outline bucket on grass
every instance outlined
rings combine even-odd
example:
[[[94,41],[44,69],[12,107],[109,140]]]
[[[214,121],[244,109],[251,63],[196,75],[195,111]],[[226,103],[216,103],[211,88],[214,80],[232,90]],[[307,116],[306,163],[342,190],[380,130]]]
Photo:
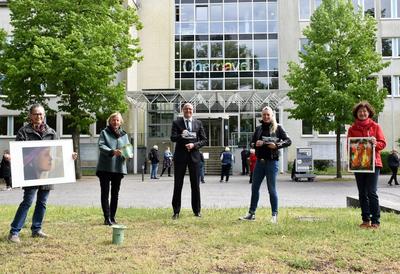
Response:
[[[112,225],[113,231],[112,239],[112,243],[115,244],[119,245],[123,243],[124,237],[124,231],[126,228],[126,226],[122,225]]]

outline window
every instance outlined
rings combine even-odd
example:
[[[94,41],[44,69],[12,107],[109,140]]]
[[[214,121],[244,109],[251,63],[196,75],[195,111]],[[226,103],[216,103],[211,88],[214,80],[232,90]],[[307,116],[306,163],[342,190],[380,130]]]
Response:
[[[373,17],[375,17],[375,11],[374,0],[364,0],[363,7],[364,14],[367,14]]]
[[[8,116],[0,116],[0,136],[7,136],[8,134]]]
[[[95,128],[96,135],[99,135],[102,130],[107,126],[107,120],[108,119],[104,118],[97,117],[95,125],[96,129]]]
[[[56,122],[56,115],[46,115],[46,124],[47,124],[56,131],[57,131]]]
[[[278,6],[277,1],[221,1],[205,1],[175,1],[176,5],[175,28],[175,87],[180,90],[228,90],[277,89],[279,85],[278,58]],[[315,1],[308,0],[313,6]]]
[[[400,0],[381,0],[381,17],[384,18],[400,18]]]
[[[354,9],[355,12],[358,12],[361,7],[364,12],[364,14],[368,14],[373,17],[375,16],[375,9],[374,0],[352,0],[352,2]]]
[[[159,103],[155,105],[156,109],[149,112],[149,133],[150,137],[166,137],[170,135],[171,125],[171,121],[174,119],[173,114],[174,113],[167,109],[166,110],[166,106],[161,106],[163,105]],[[151,106],[154,107],[154,104]]]
[[[389,96],[399,97],[400,95],[400,76],[384,76],[382,77],[383,83],[383,89],[384,87],[387,91]]]
[[[302,20],[308,20],[310,17],[311,12],[310,9],[310,0],[299,0],[299,19]]]
[[[16,136],[18,132],[19,129],[24,125],[25,117],[26,116],[13,116],[13,135]]]
[[[196,6],[196,21],[207,21],[208,19],[208,7],[206,6]]]
[[[72,124],[72,120],[70,116],[68,115],[63,115],[62,118],[62,135],[72,135],[73,131],[73,128],[69,126]],[[89,127],[85,129],[83,128],[82,127],[80,134],[84,135],[88,135],[90,134],[89,129]]]
[[[194,18],[194,9],[193,5],[182,5],[181,7],[181,11],[180,18],[182,22],[193,22]]]
[[[300,38],[299,51],[303,53],[304,54],[306,54],[306,50],[304,48],[305,45],[308,45],[309,41],[307,38]]]
[[[382,56],[385,57],[400,57],[400,38],[382,38]]]
[[[302,120],[302,135],[311,135],[313,134],[313,130],[312,123],[310,121],[306,120]]]

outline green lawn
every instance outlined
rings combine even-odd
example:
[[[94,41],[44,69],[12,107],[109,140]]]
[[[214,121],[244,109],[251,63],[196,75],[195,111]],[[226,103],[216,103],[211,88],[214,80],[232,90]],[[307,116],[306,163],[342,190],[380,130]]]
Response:
[[[189,210],[182,211],[179,221],[170,220],[171,209],[118,209],[118,220],[127,226],[124,243],[120,246],[111,244],[112,228],[102,225],[101,208],[86,208],[49,206],[43,230],[52,236],[48,239],[30,238],[30,223],[21,233],[22,244],[9,244],[6,238],[11,220],[16,210],[16,206],[0,206],[0,223],[2,234],[0,241],[0,273],[69,273],[73,272],[86,273],[248,273],[338,272],[393,273],[400,271],[400,219],[398,215],[386,213],[382,214],[382,225],[379,230],[359,229],[360,213],[359,209],[281,208],[278,225],[269,224],[270,209],[266,208],[258,209],[257,220],[253,222],[238,221],[238,217],[246,213],[246,209],[203,209],[203,218],[195,218]]]

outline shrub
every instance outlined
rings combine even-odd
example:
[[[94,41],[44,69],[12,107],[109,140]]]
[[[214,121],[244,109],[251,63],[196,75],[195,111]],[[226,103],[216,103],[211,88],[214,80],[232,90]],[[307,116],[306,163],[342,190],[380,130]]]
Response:
[[[326,171],[328,168],[329,167],[333,166],[333,161],[331,160],[314,160],[314,168],[319,171]]]

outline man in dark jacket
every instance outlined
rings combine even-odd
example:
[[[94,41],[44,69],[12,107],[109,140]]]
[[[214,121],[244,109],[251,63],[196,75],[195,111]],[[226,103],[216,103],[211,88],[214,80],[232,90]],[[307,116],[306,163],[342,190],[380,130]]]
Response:
[[[395,185],[399,185],[397,178],[397,174],[400,162],[398,153],[396,150],[392,150],[388,157],[388,163],[390,168],[392,172],[392,175],[388,183],[390,185],[392,185],[392,182],[394,179]]]
[[[171,141],[176,143],[174,155],[174,162],[175,166],[174,171],[174,189],[172,202],[173,210],[173,219],[178,219],[181,207],[181,195],[186,169],[188,166],[192,193],[192,200],[191,198],[193,214],[197,217],[201,217],[200,189],[199,186],[199,164],[201,157],[199,149],[208,143],[201,121],[197,120],[192,117],[193,111],[193,105],[187,102],[183,107],[183,116],[174,121],[173,122],[171,132]]]
[[[249,173],[248,157],[250,156],[249,152],[244,145],[243,148],[241,152],[242,171],[242,175],[248,175]]]
[[[158,146],[156,145],[155,144],[149,153],[149,159],[151,163],[151,179],[160,179],[157,177],[158,169],[158,165],[160,160],[159,159]]]

